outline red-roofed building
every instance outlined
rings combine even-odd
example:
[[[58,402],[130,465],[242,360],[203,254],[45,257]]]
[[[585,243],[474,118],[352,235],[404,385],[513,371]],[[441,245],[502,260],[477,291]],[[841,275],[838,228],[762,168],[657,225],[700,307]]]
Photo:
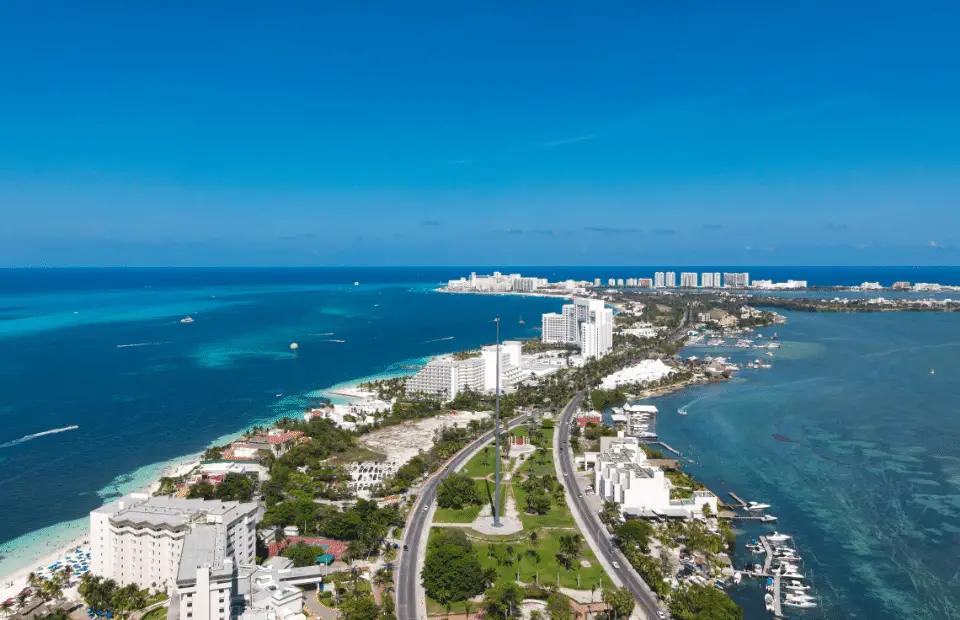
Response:
[[[271,429],[270,431],[255,436],[246,443],[251,448],[257,450],[268,450],[276,454],[282,454],[289,450],[304,433],[301,431],[289,431],[281,429]]]
[[[602,423],[602,418],[600,412],[591,412],[589,413],[581,414],[576,417],[576,421],[579,427],[584,428],[590,423],[598,425]]]

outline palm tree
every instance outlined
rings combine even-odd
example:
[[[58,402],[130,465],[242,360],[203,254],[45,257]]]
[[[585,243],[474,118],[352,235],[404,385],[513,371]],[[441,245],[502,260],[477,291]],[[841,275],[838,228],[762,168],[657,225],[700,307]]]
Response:
[[[9,599],[0,602],[0,611],[5,617],[10,615],[10,611],[13,606],[13,601]]]
[[[536,569],[535,577],[536,583],[539,587],[539,565],[541,560],[541,556],[535,549],[530,549],[525,552],[534,561]]]
[[[539,537],[536,530],[530,532],[529,538],[531,546],[536,547],[538,546],[539,542]]]

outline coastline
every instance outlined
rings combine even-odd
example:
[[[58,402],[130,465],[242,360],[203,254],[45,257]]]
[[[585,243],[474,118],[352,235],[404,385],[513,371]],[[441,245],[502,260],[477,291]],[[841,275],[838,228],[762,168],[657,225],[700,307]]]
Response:
[[[32,531],[0,545],[0,601],[17,595],[26,585],[27,576],[41,566],[47,566],[60,559],[68,552],[89,544],[89,517],[82,517],[74,520],[61,522],[41,529]],[[117,478],[98,492],[105,505],[120,495],[131,493],[152,493],[157,489],[161,478],[178,476],[190,471],[199,465],[202,451],[144,466]],[[363,382],[413,375],[416,370],[399,367],[424,363],[442,354],[419,358],[408,358],[390,365],[384,371],[338,383],[328,387],[310,391],[304,395],[309,398],[328,398],[335,403],[346,404],[372,394],[358,387]],[[254,426],[273,423],[292,414],[291,410],[274,416],[256,419],[241,429],[214,438],[207,446],[220,445],[234,441]]]

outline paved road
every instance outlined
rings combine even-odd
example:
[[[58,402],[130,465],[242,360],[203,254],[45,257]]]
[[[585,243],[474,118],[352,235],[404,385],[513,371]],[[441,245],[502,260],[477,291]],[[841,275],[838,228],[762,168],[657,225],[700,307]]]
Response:
[[[426,482],[418,497],[404,531],[402,549],[395,572],[396,602],[396,613],[398,620],[416,620],[425,618],[425,600],[417,596],[420,585],[419,555],[425,544],[432,515],[431,509],[439,482],[468,461],[478,449],[493,439],[493,430],[477,439],[456,455],[435,475]],[[508,428],[512,428],[526,421],[527,415],[516,418],[508,424]]]
[[[561,481],[568,491],[569,505],[584,535],[593,540],[591,547],[604,563],[615,582],[619,582],[629,590],[637,602],[640,612],[648,618],[657,620],[659,611],[667,612],[660,607],[655,596],[618,549],[614,546],[597,514],[590,510],[577,484],[572,452],[569,448],[570,429],[569,425],[584,395],[581,391],[566,407],[561,414],[559,421],[557,435],[559,443],[559,463],[562,474]],[[619,566],[619,570],[612,566],[615,561]]]

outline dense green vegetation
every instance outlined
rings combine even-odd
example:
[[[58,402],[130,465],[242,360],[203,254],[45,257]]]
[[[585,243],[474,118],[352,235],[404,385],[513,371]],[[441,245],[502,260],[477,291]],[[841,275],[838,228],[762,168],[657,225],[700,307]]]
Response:
[[[344,513],[333,507],[316,504],[312,499],[294,492],[296,497],[268,508],[263,520],[263,527],[295,525],[303,535],[316,535],[349,542],[348,550],[351,557],[356,558],[368,557],[377,551],[381,541],[391,527],[403,524],[403,517],[396,506],[379,507],[375,501],[359,500]]]
[[[460,473],[453,473],[442,481],[437,492],[437,503],[440,508],[459,510],[469,506],[481,504],[482,500],[474,480],[470,477]]]
[[[316,564],[316,558],[324,553],[323,547],[310,546],[302,542],[298,542],[285,548],[283,552],[283,556],[292,560],[294,567],[301,567],[312,566]]]
[[[256,478],[247,475],[236,473],[228,473],[220,484],[215,486],[207,481],[198,482],[191,487],[188,498],[215,499],[225,501],[250,501],[256,486]]]
[[[625,390],[619,389],[608,390],[596,389],[591,390],[590,397],[593,409],[598,410],[602,410],[611,407],[623,405],[626,401]]]
[[[464,532],[455,528],[440,528],[431,535],[422,573],[423,584],[428,596],[443,605],[466,600],[483,592],[496,578],[495,572],[482,567],[476,552]]]
[[[743,620],[743,610],[726,594],[710,586],[695,584],[690,584],[671,595],[670,604],[671,615],[678,620]]]
[[[87,606],[94,610],[109,611],[122,615],[144,608],[152,602],[149,591],[138,589],[134,583],[122,587],[113,580],[87,573],[82,577],[78,592]],[[154,600],[162,600],[160,597]]]

